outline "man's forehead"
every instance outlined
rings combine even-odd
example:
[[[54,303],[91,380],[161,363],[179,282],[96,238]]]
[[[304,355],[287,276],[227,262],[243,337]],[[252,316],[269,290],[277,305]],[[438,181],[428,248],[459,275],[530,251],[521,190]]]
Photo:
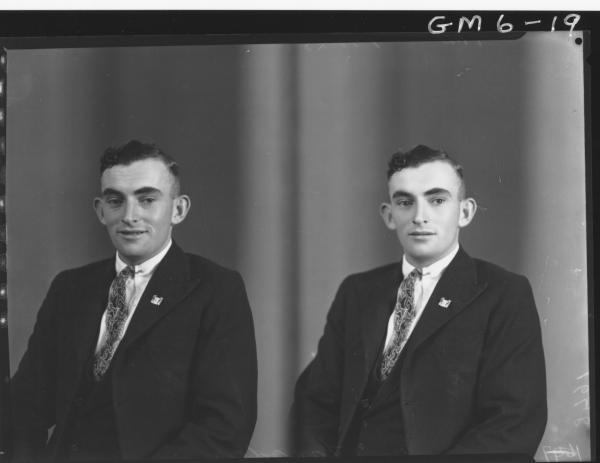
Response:
[[[162,187],[170,187],[172,183],[172,175],[165,164],[161,160],[155,159],[144,159],[125,165],[116,165],[107,169],[102,173],[101,180],[102,189],[113,186],[130,187],[135,190],[141,186],[147,186],[154,187],[158,189]]]
[[[388,183],[390,192],[400,190],[415,194],[425,192],[437,188],[445,189],[451,192],[458,192],[461,184],[461,179],[450,163],[443,161],[434,161],[413,167],[408,167],[394,173],[390,178]]]

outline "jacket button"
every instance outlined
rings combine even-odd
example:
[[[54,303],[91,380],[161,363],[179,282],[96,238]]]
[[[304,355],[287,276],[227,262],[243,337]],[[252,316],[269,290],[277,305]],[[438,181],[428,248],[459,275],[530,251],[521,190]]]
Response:
[[[79,450],[79,445],[77,443],[73,443],[70,445],[70,449],[71,453],[77,453]]]
[[[79,396],[77,396],[74,401],[74,405],[79,408],[83,407],[84,401],[83,397]]]
[[[366,398],[364,398],[359,401],[359,405],[363,410],[369,408],[371,404],[370,405],[370,400]]]

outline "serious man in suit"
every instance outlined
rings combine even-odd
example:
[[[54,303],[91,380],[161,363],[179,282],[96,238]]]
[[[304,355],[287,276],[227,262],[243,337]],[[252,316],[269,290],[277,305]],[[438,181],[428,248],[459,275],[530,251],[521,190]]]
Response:
[[[297,451],[304,456],[400,455],[406,454],[477,453],[521,453],[534,454],[544,431],[547,416],[545,370],[539,321],[531,289],[527,279],[487,262],[470,257],[459,244],[459,230],[471,222],[476,210],[476,201],[466,196],[462,168],[444,152],[421,145],[407,152],[394,154],[389,163],[388,178],[389,201],[381,205],[380,211],[386,226],[396,233],[404,252],[401,262],[350,276],[341,284],[328,315],[316,356],[297,381],[293,413]]]
[[[98,218],[106,228],[117,253],[112,258],[60,273],[53,281],[40,310],[26,352],[12,381],[14,457],[18,460],[48,458],[63,460],[178,459],[244,456],[256,421],[256,351],[252,317],[241,276],[208,260],[182,251],[171,239],[172,228],[184,220],[190,207],[190,198],[180,192],[177,163],[155,145],[132,141],[120,147],[107,149],[101,160],[101,194],[93,202]],[[54,427],[50,438],[47,442],[49,428]]]

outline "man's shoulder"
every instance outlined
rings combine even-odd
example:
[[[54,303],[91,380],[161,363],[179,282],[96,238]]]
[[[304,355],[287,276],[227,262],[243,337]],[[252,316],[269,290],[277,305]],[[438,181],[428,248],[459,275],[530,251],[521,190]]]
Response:
[[[190,273],[191,277],[202,276],[209,276],[219,278],[225,278],[238,277],[239,273],[237,271],[222,265],[214,261],[202,256],[186,252],[185,255],[189,263]]]
[[[529,280],[525,276],[510,270],[502,266],[480,258],[472,258],[477,272],[478,279],[490,283],[495,283],[508,284],[516,282],[524,282]]]
[[[189,266],[192,275],[200,274],[207,275],[225,275],[238,274],[235,270],[228,268],[205,257],[183,251],[180,248],[178,251]],[[82,277],[91,276],[104,271],[113,267],[115,258],[111,257],[64,270],[58,273],[58,277]],[[158,264],[166,262],[167,256]],[[179,260],[175,261],[180,263],[183,261]]]
[[[390,280],[391,279],[396,280],[401,277],[401,262],[394,262],[396,263],[391,263],[348,275],[342,284],[348,284],[362,286],[366,286],[379,285]]]
[[[469,272],[475,271],[475,276],[478,281],[490,284],[511,284],[515,283],[522,284],[529,281],[525,276],[510,270],[502,266],[484,259],[469,256],[466,252],[463,251],[455,257],[459,260],[458,265],[449,265],[448,269],[454,269],[460,272],[464,271]],[[382,282],[397,281],[401,280],[402,262],[400,261],[380,266],[364,271],[351,274],[344,279],[344,284],[358,285],[363,286],[380,285]]]
[[[113,258],[105,259],[83,265],[62,270],[55,274],[51,281],[50,287],[50,291],[71,293],[78,290],[86,291],[100,284],[107,279],[110,281],[114,275],[114,256]]]
[[[379,279],[380,277],[385,276],[398,271],[401,267],[401,262],[394,262],[387,264],[349,275],[349,278],[353,278],[363,280]]]
[[[66,269],[59,272],[56,277],[58,279],[83,278],[92,277],[113,267],[114,267],[114,257],[111,257],[75,267]]]

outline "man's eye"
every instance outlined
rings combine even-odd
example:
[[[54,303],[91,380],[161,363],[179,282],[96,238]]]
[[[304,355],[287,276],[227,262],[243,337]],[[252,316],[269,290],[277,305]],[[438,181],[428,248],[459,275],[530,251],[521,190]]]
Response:
[[[144,205],[149,205],[156,201],[156,198],[152,197],[144,197],[140,198],[140,203]]]
[[[113,197],[109,197],[105,199],[105,201],[109,206],[116,207],[122,204],[122,200],[119,198]]]
[[[445,198],[433,198],[431,202],[434,204],[439,205],[443,204],[446,200]]]
[[[401,200],[396,200],[396,205],[400,206],[401,207],[408,207],[413,204],[412,203],[412,202],[413,201],[404,199],[405,200],[399,199]]]

